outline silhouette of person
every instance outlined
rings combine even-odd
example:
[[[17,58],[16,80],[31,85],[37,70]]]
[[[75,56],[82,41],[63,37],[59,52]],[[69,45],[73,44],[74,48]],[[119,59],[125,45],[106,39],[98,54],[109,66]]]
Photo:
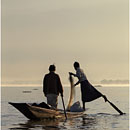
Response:
[[[87,79],[86,76],[83,71],[80,67],[80,64],[78,62],[74,62],[74,64],[73,64],[75,71],[76,69],[76,74],[75,74],[71,72],[69,72],[69,74],[74,76],[78,78],[78,82],[75,84],[73,85],[75,86],[79,84],[80,82],[81,90],[81,95],[83,106],[84,111],[85,109],[85,102],[89,102],[94,100],[100,97],[103,97],[106,103],[107,99],[106,96],[101,93],[92,86]]]
[[[43,83],[43,92],[47,99],[47,104],[49,104],[52,108],[56,109],[58,104],[58,100],[59,92],[63,98],[63,89],[59,75],[55,73],[56,69],[55,65],[50,65],[49,68],[49,73],[44,76]]]

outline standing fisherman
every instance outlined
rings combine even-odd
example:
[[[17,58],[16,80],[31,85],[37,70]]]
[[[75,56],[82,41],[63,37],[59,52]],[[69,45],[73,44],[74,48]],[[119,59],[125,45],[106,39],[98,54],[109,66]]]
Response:
[[[58,102],[58,98],[59,92],[63,98],[63,89],[60,79],[59,75],[55,73],[56,68],[55,65],[50,65],[49,70],[50,72],[49,73],[45,75],[43,82],[43,92],[47,99],[47,104],[49,104],[52,108],[56,109],[57,107]]]
[[[69,74],[74,76],[78,78],[78,82],[75,84],[73,85],[75,86],[79,84],[80,82],[81,88],[81,95],[83,106],[84,111],[85,109],[85,102],[89,102],[94,100],[100,97],[103,97],[106,103],[107,99],[106,96],[102,94],[91,85],[87,79],[86,76],[83,71],[80,67],[80,64],[77,62],[75,62],[74,65],[74,69],[76,70],[76,74],[75,74],[71,72],[69,72]]]

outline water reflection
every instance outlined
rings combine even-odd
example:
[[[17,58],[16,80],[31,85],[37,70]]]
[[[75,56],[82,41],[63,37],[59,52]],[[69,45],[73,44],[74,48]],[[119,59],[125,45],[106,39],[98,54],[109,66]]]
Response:
[[[88,129],[88,130],[92,128],[93,125],[93,127],[96,126],[97,123],[96,118],[89,117],[89,118],[87,117],[83,117],[82,120],[82,125],[81,126]],[[96,127],[95,130],[97,130]]]
[[[85,114],[81,116],[82,117],[68,119],[67,121],[63,120],[64,119],[58,120],[50,120],[48,119],[39,121],[31,120],[25,121],[24,123],[14,124],[12,129],[11,127],[10,130],[79,130],[83,129],[92,130],[108,130],[110,128],[115,129],[119,128],[123,128],[123,126],[120,126],[120,121],[127,120],[129,120],[125,118],[129,116],[128,115],[124,115],[122,116],[111,114],[103,113],[100,113],[96,114]]]
[[[12,106],[8,105],[9,100],[10,101],[19,102],[41,102],[46,99],[44,98],[43,100],[43,95],[41,95],[41,88],[38,88],[38,91],[32,90],[36,88],[30,88],[26,87],[26,88],[14,87],[4,87],[6,88],[2,88],[2,102],[1,100],[2,106],[2,124],[1,129],[4,130],[67,130],[79,130],[83,129],[92,130],[128,130],[129,128],[129,111],[128,107],[129,102],[128,97],[129,88],[123,87],[114,88],[116,87],[111,88],[103,87],[99,87],[102,91],[107,93],[107,95],[111,95],[111,100],[117,102],[118,100],[119,104],[118,105],[126,114],[121,116],[114,110],[110,106],[109,104],[103,103],[100,99],[96,101],[89,104],[88,105],[89,110],[84,113],[87,114],[80,117],[71,119],[66,121],[67,122],[61,121],[56,121],[58,120],[52,121],[32,121],[28,120],[12,107]],[[77,93],[76,100],[80,100],[80,98],[79,94],[80,88],[79,87],[75,89],[77,89]],[[67,98],[68,96],[69,88],[66,87],[65,94]],[[21,93],[24,91],[32,91],[29,96],[29,93]],[[59,108],[62,108],[62,104],[60,99],[59,102]],[[69,101],[67,100],[69,99],[65,98],[65,102]],[[115,93],[117,94],[115,99]],[[106,113],[101,113],[101,112],[105,112]]]
[[[27,122],[23,123],[17,124],[17,126],[15,126],[12,128],[9,129],[13,130],[11,129],[15,130],[13,129],[19,129],[24,130],[22,129],[26,130],[24,129],[29,130],[31,129],[32,130],[34,128],[35,129],[50,130],[54,130],[67,129],[64,125],[64,122],[63,121],[55,120],[43,120],[39,121],[35,120],[28,120]]]
[[[78,129],[76,130],[83,129],[92,130],[92,127],[93,129],[95,125],[96,127],[97,123],[96,118],[87,116],[88,115],[84,115],[84,116],[76,118],[70,119],[66,120],[68,121],[60,120],[40,120],[42,121],[28,120],[27,122],[23,123],[21,123],[13,125],[13,128],[10,128],[10,130],[36,130],[34,129],[41,130],[62,130],[69,129],[74,130]],[[97,130],[96,128],[95,130]]]

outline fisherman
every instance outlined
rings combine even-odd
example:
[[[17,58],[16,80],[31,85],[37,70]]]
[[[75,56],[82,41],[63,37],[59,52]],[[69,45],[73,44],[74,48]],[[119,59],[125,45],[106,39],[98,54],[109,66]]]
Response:
[[[76,74],[75,74],[71,72],[69,72],[69,74],[74,76],[78,78],[78,82],[75,84],[73,85],[75,86],[79,84],[80,82],[81,90],[81,95],[83,106],[84,111],[85,109],[85,102],[89,102],[94,100],[100,97],[103,97],[106,103],[107,99],[106,96],[102,94],[91,85],[87,79],[86,76],[83,71],[80,67],[80,64],[77,62],[76,61],[73,65],[75,70],[76,70]]]
[[[63,89],[59,75],[55,73],[56,69],[55,65],[51,65],[50,64],[49,69],[50,72],[44,76],[43,83],[43,92],[47,99],[47,104],[51,106],[53,109],[57,109],[58,102],[58,98],[59,92],[63,98]]]

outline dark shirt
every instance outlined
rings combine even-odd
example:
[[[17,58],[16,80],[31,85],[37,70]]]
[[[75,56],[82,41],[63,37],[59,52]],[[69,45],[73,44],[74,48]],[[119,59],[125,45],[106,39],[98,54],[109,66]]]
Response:
[[[54,94],[59,95],[59,93],[63,94],[63,89],[60,79],[59,75],[53,72],[49,72],[51,73],[46,74],[43,81],[43,91],[46,97],[47,94]]]

